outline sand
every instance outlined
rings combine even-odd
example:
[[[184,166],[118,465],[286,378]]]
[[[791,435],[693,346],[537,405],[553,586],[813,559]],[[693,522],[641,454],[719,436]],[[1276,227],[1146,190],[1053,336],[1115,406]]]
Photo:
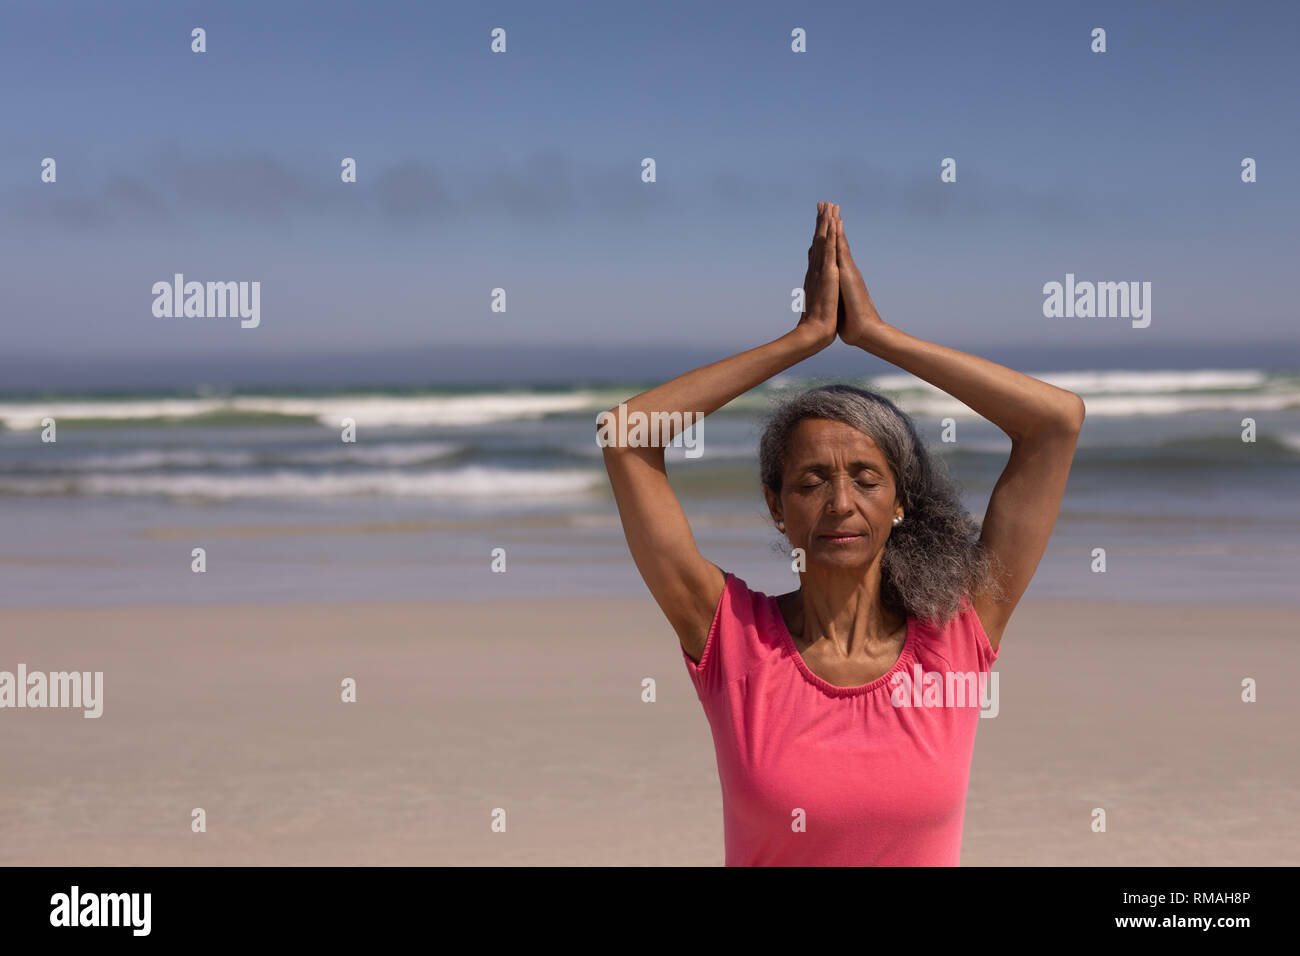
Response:
[[[0,669],[104,671],[104,714],[97,720],[69,710],[0,710],[0,865],[387,865],[721,865],[723,854],[720,795],[710,733],[669,626],[646,598],[475,603],[5,610]],[[999,661],[1000,714],[980,722],[966,812],[962,865],[1295,865],[1300,863],[1295,732],[1300,725],[1300,654],[1291,610],[1247,607],[1184,608],[1026,600],[1010,622]],[[1257,679],[1259,702],[1241,703],[1241,680]],[[340,702],[342,679],[357,681],[357,703]],[[205,809],[207,832],[191,832],[191,810]],[[1095,807],[1107,812],[1107,833],[1090,829]],[[640,699],[646,676],[658,682],[655,703]],[[506,832],[490,828],[496,807],[506,810]]]

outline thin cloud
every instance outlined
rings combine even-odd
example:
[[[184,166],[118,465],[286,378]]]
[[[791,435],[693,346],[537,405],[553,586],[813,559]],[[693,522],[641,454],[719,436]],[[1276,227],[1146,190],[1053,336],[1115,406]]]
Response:
[[[763,174],[761,167],[726,167],[687,182],[673,176],[671,166],[661,165],[656,185],[641,183],[639,156],[618,168],[608,163],[581,165],[570,156],[553,150],[495,166],[453,169],[422,159],[406,159],[382,166],[359,156],[357,184],[340,183],[337,165],[307,170],[262,152],[200,157],[169,150],[149,167],[110,171],[98,185],[75,184],[64,177],[55,185],[37,183],[8,189],[0,203],[6,215],[30,227],[87,233],[130,225],[184,224],[192,218],[262,226],[289,226],[321,217],[344,218],[354,225],[368,217],[376,227],[419,227],[490,214],[525,225],[557,228],[610,215],[641,220],[656,213],[740,216],[758,206],[800,201],[808,191],[806,179]],[[938,174],[902,173],[843,157],[822,164],[814,177],[820,189],[848,208],[869,210],[872,216],[895,214],[948,222],[1008,218],[1059,224],[1087,220],[1097,205],[1091,198],[994,181],[964,170],[957,184],[940,183]]]

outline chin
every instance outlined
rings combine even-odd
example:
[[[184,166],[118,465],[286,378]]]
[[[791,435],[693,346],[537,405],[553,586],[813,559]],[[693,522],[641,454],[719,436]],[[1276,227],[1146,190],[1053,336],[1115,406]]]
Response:
[[[831,568],[841,569],[848,568],[860,568],[865,571],[871,565],[874,555],[868,555],[841,553],[828,553],[823,550],[817,553],[809,555],[809,563]]]

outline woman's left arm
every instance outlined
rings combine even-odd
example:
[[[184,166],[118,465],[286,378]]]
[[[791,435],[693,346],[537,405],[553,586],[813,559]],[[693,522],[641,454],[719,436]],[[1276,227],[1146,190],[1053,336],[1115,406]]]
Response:
[[[1012,453],[991,494],[982,525],[981,540],[1003,568],[1002,595],[971,594],[972,602],[994,649],[998,647],[1009,617],[1023,595],[1043,555],[1056,522],[1085,413],[1084,403],[1077,395],[979,357],[916,338],[884,323],[869,340],[852,343],[940,388],[1000,428],[1012,439]]]
[[[982,358],[917,338],[883,322],[876,312],[841,231],[839,261],[842,298],[847,316],[840,337],[936,386],[1000,428],[1013,441],[1010,457],[992,492],[982,526],[981,540],[1000,563],[1003,574],[1001,595],[972,593],[972,602],[993,647],[997,648],[1011,613],[1023,595],[1045,551],[1058,514],[1085,413],[1085,404],[1078,395]]]

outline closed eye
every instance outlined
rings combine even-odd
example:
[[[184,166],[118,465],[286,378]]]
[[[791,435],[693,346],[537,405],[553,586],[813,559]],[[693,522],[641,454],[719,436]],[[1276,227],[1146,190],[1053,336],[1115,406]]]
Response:
[[[814,489],[825,483],[819,480],[811,479],[800,484],[799,488],[806,489]],[[867,488],[872,488],[879,487],[881,483],[861,479],[856,482],[860,487]]]

